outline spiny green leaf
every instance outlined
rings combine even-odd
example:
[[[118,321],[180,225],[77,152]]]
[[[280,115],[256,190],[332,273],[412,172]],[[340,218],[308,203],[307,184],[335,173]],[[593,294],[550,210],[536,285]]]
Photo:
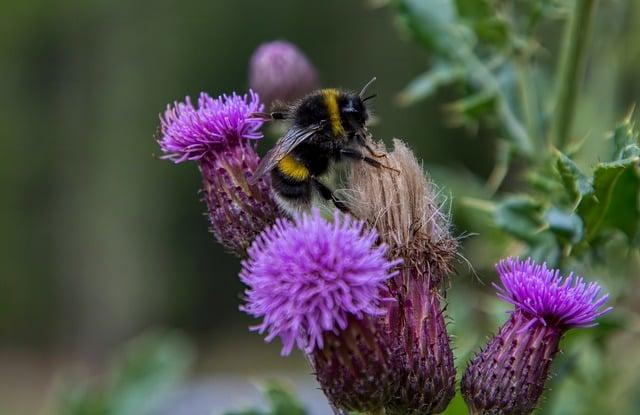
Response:
[[[456,101],[448,105],[447,109],[453,114],[456,119],[462,123],[479,119],[483,115],[491,111],[495,108],[497,96],[496,91],[487,90],[466,97]]]
[[[497,46],[501,46],[506,45],[510,35],[509,30],[509,26],[506,20],[497,16],[495,16],[490,18],[484,19],[473,23],[474,31],[479,39],[483,42]]]
[[[469,24],[473,29],[478,39],[486,43],[500,46],[505,44],[509,37],[509,26],[506,20],[497,11],[494,0],[456,0],[456,5],[458,13],[462,20],[468,21]]]
[[[593,186],[590,179],[587,177],[571,159],[562,153],[558,152],[559,155],[556,164],[557,169],[567,194],[572,203],[577,203],[585,196],[591,194],[593,191]]]
[[[499,228],[519,239],[531,243],[535,243],[538,238],[538,234],[544,224],[543,215],[543,206],[538,202],[526,196],[512,196],[499,203],[494,212],[494,221]]]
[[[640,158],[640,147],[635,144],[631,144],[625,147],[624,147],[620,153],[620,159]]]
[[[456,0],[455,2],[458,13],[461,17],[476,19],[488,18],[494,15],[493,0]]]
[[[582,217],[585,227],[586,241],[592,241],[598,237],[602,231],[609,229],[617,229],[625,233],[629,239],[633,239],[637,234],[640,217],[640,210],[638,202],[638,197],[640,189],[640,176],[638,170],[639,158],[635,157],[612,162],[599,164],[595,169],[593,182],[594,190],[593,194],[583,199],[578,208],[578,213]]]
[[[497,226],[505,232],[524,242],[528,245],[526,255],[537,261],[549,263],[551,265],[556,265],[560,256],[560,247],[557,238],[550,229],[546,229],[549,225],[546,220],[543,204],[523,195],[509,197],[496,206],[494,213],[494,220]]]
[[[560,238],[565,240],[572,244],[576,244],[582,239],[584,232],[584,227],[581,218],[576,214],[564,211],[553,206],[552,208],[548,209],[545,215],[545,219],[549,225],[550,230]]]
[[[556,178],[550,178],[549,175],[540,173],[533,170],[527,173],[526,178],[528,184],[539,191],[548,194],[562,192],[564,189],[563,185],[559,183]]]
[[[531,242],[525,256],[531,257],[535,261],[540,263],[545,262],[550,266],[554,267],[558,264],[560,257],[560,247],[556,237],[551,231],[547,230],[536,234],[534,238]]]
[[[614,129],[610,134],[610,136],[613,142],[613,159],[618,160],[630,157],[630,154],[624,154],[625,149],[630,146],[636,146],[640,144],[639,139],[639,135],[635,128],[635,123],[633,119],[634,112],[634,108],[632,108],[627,115]]]
[[[473,41],[473,34],[465,31],[463,26],[458,24],[458,18],[453,0],[400,0],[398,3],[399,17],[409,31],[420,43],[442,55],[451,57],[462,56],[470,52]]]
[[[453,66],[443,63],[435,65],[433,69],[420,75],[413,80],[402,90],[398,96],[398,100],[401,105],[409,105],[423,99],[427,98],[440,88],[464,78],[466,71],[462,66]]]

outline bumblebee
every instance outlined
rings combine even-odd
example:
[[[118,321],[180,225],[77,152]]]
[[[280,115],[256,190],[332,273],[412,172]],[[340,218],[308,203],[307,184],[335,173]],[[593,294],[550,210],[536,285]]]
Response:
[[[368,135],[366,124],[369,117],[366,102],[376,95],[364,97],[367,87],[376,80],[373,78],[357,93],[330,88],[314,91],[294,104],[267,114],[255,114],[266,120],[291,120],[291,126],[285,134],[261,160],[252,179],[253,183],[266,173],[270,173],[272,191],[277,202],[283,210],[290,214],[310,209],[314,193],[331,202],[340,210],[348,212],[348,208],[320,178],[329,170],[333,163],[346,159],[363,161],[377,168],[390,168],[371,157],[382,157],[386,155],[377,153],[367,144]],[[370,155],[363,154],[362,149],[366,150]]]

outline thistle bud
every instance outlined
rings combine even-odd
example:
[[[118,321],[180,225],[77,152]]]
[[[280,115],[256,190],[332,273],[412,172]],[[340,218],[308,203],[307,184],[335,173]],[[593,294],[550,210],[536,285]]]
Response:
[[[316,70],[301,50],[291,43],[284,41],[274,41],[260,45],[252,55],[249,67],[249,82],[252,89],[258,92],[264,101],[268,105],[275,101],[290,102],[302,97],[318,87],[318,78]]]
[[[571,274],[566,277],[561,277],[558,270],[550,270],[544,265],[537,265],[530,260],[524,261],[509,258],[500,262],[496,267],[503,286],[496,286],[500,298],[514,305],[509,319],[481,352],[469,364],[461,381],[461,392],[472,414],[529,414],[534,410],[544,388],[552,361],[558,351],[560,339],[567,330],[577,327],[592,327],[599,316],[609,312],[611,308],[601,309],[609,296],[605,295],[598,298],[600,287],[597,283],[587,283]]]
[[[350,177],[350,197],[349,206],[357,217],[367,220],[379,233],[382,241],[388,244],[394,257],[402,258],[404,264],[400,273],[387,282],[391,294],[397,301],[391,305],[387,320],[389,343],[393,344],[392,364],[394,376],[393,383],[399,387],[396,396],[385,405],[386,414],[426,414],[443,412],[455,393],[455,368],[440,299],[440,287],[444,277],[450,270],[450,262],[457,250],[457,241],[449,235],[449,221],[437,201],[433,185],[427,180],[422,169],[409,148],[399,140],[394,140],[394,151],[386,155],[382,162],[398,171],[375,169],[362,163],[353,165]],[[384,152],[384,148],[379,144],[375,151]]]
[[[387,246],[377,244],[378,234],[373,230],[365,230],[365,223],[336,212],[332,223],[324,220],[316,209],[312,213],[297,217],[293,223],[280,218],[274,226],[260,234],[249,249],[247,260],[243,261],[240,278],[248,287],[243,311],[263,321],[252,329],[262,333],[267,332],[266,341],[280,337],[283,344],[282,354],[289,354],[295,346],[304,351],[312,362],[321,388],[335,407],[346,410],[369,411],[381,409],[394,393],[395,385],[390,381],[389,364],[390,346],[385,342],[388,338],[383,322],[389,297],[384,282],[394,277],[397,271],[392,270],[401,262],[386,260]]]
[[[255,183],[248,181],[260,161],[255,149],[255,142],[263,137],[260,131],[263,122],[252,118],[251,113],[262,111],[263,107],[256,93],[251,92],[243,97],[235,94],[221,96],[215,99],[204,93],[200,94],[197,107],[192,104],[188,96],[184,102],[177,102],[168,107],[161,119],[161,136],[158,142],[164,154],[163,158],[179,163],[192,160],[198,164],[203,180],[203,199],[207,206],[212,231],[217,240],[228,250],[241,257],[246,255],[246,250],[257,234],[274,222],[277,215],[277,208],[270,194],[268,178],[262,178]]]

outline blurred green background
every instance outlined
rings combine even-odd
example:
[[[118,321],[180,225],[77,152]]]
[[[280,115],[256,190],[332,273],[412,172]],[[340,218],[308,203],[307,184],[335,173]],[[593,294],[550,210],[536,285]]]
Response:
[[[491,267],[500,254],[518,251],[504,236],[455,204],[460,197],[492,197],[485,185],[496,161],[496,129],[479,121],[473,129],[453,124],[446,106],[461,90],[453,85],[411,106],[399,106],[397,94],[431,62],[431,55],[398,29],[395,9],[361,1],[143,1],[2,1],[0,11],[0,414],[40,413],[52,407],[60,378],[94,379],[104,372],[105,362],[123,342],[151,328],[168,327],[180,330],[198,347],[194,376],[274,373],[306,374],[308,370],[301,354],[281,359],[278,345],[263,345],[262,338],[246,330],[252,322],[238,310],[242,288],[237,276],[238,260],[223,251],[208,232],[204,206],[199,200],[200,177],[194,164],[174,165],[157,159],[158,149],[153,137],[160,113],[168,103],[204,91],[213,95],[247,89],[247,64],[252,51],[265,40],[286,39],[298,45],[318,68],[323,85],[357,88],[374,75],[378,77],[374,110],[381,122],[373,128],[377,138],[406,138],[453,204],[456,235],[479,234],[465,239],[463,254],[474,264],[475,274],[462,262],[449,295],[459,366],[504,318],[488,284],[494,277]],[[574,134],[586,140],[582,163],[587,167],[601,159],[604,136],[640,96],[640,28],[640,3],[632,0],[602,0],[598,6]],[[601,397],[609,403],[640,390],[635,368],[640,368],[638,297],[637,258],[620,258],[619,268],[592,269],[589,277],[601,280],[608,289],[625,294],[621,321],[613,334],[605,333],[608,345],[591,354],[584,352],[558,371],[570,371],[575,364],[586,370],[553,387],[586,391],[579,376],[601,387],[601,366],[617,366],[623,358],[627,371],[617,394]],[[564,22],[560,20],[539,26],[542,65],[555,68]],[[617,413],[640,409],[640,403],[624,399]],[[500,190],[507,193],[519,183],[509,175]],[[577,350],[592,349],[594,338],[589,336]],[[580,334],[567,340],[581,345]]]

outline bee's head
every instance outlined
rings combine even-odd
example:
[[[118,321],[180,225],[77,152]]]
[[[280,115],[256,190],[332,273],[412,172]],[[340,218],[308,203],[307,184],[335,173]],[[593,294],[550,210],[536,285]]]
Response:
[[[368,111],[365,102],[370,99],[375,97],[375,94],[371,95],[365,97],[366,90],[376,79],[374,76],[361,90],[358,94],[347,94],[340,106],[342,116],[353,126],[357,129],[363,127],[369,117]]]
[[[354,94],[352,95],[350,94],[344,98],[343,102],[341,102],[340,111],[343,118],[351,123],[356,125],[360,127],[364,125],[368,118],[368,112],[365,103],[360,96]]]

